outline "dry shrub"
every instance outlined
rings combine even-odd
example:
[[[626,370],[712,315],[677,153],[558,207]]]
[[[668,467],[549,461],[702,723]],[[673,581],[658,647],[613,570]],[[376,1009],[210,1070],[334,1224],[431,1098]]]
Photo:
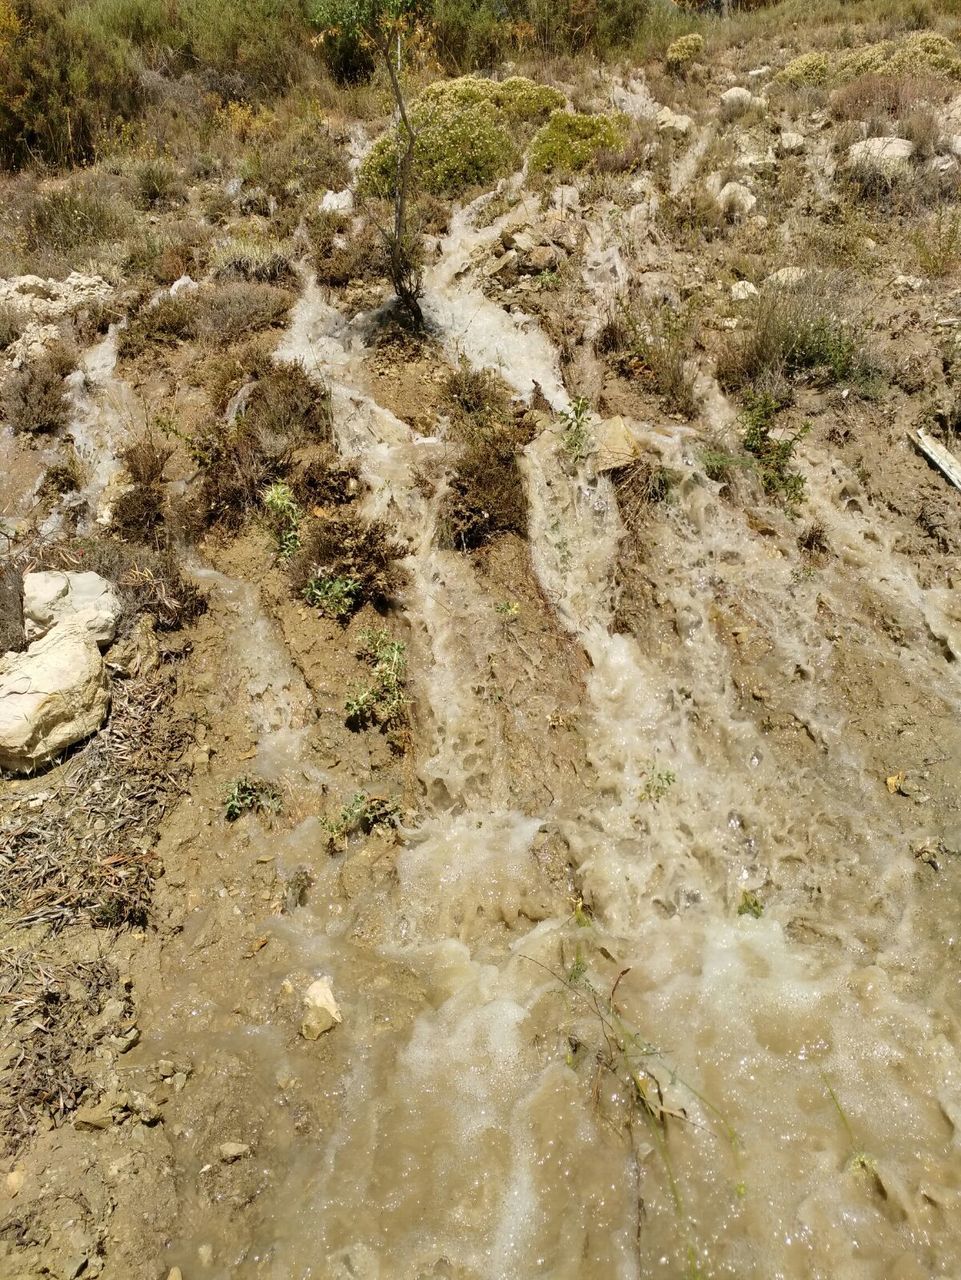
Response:
[[[0,304],[0,352],[6,350],[12,343],[18,339],[23,331],[26,322],[23,313],[18,309],[8,304]]]
[[[113,527],[125,540],[140,543],[154,543],[162,540],[161,534],[166,511],[166,498],[164,490],[165,470],[174,448],[161,442],[155,434],[149,432],[121,452],[120,456],[132,482],[131,487],[121,494],[115,502],[112,515]]]
[[[296,363],[276,363],[262,372],[255,383],[244,408],[244,415],[262,435],[300,443],[310,441],[330,442],[332,430],[332,414],[329,388],[310,377],[303,365]]]
[[[650,508],[666,501],[678,478],[675,472],[646,458],[639,458],[624,466],[617,468],[611,476],[622,519],[626,528],[633,530],[641,524],[645,515]]]
[[[475,369],[465,357],[460,357],[457,366],[450,371],[444,386],[444,398],[452,415],[461,419],[466,418],[475,422],[501,419],[509,408],[510,396],[507,387],[492,372],[482,369]]]
[[[121,633],[127,631],[138,613],[149,612],[161,630],[176,630],[188,624],[207,610],[206,596],[195,584],[184,576],[171,549],[154,549],[143,546],[133,547],[111,537],[91,537],[45,547],[39,567],[49,569],[94,571],[115,584],[124,606],[120,624]]]
[[[395,594],[399,581],[397,561],[406,554],[405,548],[393,540],[387,523],[380,520],[367,522],[353,512],[345,511],[329,518],[312,519],[303,530],[301,546],[291,562],[291,582],[297,594],[309,598],[312,585],[319,582],[351,584],[348,595],[350,607],[341,616],[346,617],[367,602],[379,608],[387,605]]]
[[[63,344],[56,344],[9,376],[3,390],[2,401],[3,414],[15,433],[34,435],[57,433],[68,424],[70,413],[64,380],[76,367],[75,354]]]
[[[527,513],[526,496],[513,443],[479,433],[462,449],[454,474],[451,478],[440,518],[440,539],[443,546],[464,551],[473,550],[505,532],[527,537]]]
[[[881,117],[900,119],[923,104],[944,101],[950,90],[950,85],[938,77],[920,74],[888,74],[868,73],[835,90],[830,96],[830,111],[836,119],[850,121],[867,121]]]
[[[692,313],[650,304],[639,298],[628,298],[611,311],[595,340],[595,350],[608,356],[620,375],[641,381],[662,398],[668,410],[692,419],[696,414],[698,407],[688,361],[697,338],[697,327]]]
[[[320,508],[334,508],[347,505],[360,495],[363,486],[355,463],[343,460],[330,445],[322,446],[321,451],[294,471],[290,478],[290,484],[300,508],[310,511]]]
[[[216,287],[181,292],[174,296],[168,295],[141,310],[120,335],[119,348],[123,356],[134,357],[152,346],[170,345],[185,340],[193,340],[212,347],[226,345],[257,331],[277,326],[284,323],[295,296],[287,290],[260,283],[227,283]]]
[[[383,243],[375,227],[370,221],[355,231],[352,216],[330,211],[322,211],[307,221],[307,230],[311,248],[311,260],[318,283],[331,287],[343,287],[354,281],[379,279],[386,275]]]

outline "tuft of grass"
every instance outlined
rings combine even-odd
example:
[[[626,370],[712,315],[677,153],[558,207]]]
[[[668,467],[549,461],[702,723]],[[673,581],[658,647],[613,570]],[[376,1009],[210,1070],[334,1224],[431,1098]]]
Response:
[[[926,276],[933,279],[940,279],[955,275],[961,266],[961,212],[955,209],[949,209],[942,206],[921,226],[913,230],[909,237],[915,252],[919,270]]]
[[[729,390],[747,389],[756,394],[782,396],[785,384],[804,373],[823,385],[846,381],[854,383],[869,376],[873,367],[867,351],[863,330],[842,301],[843,285],[838,278],[814,276],[797,287],[765,287],[754,301],[748,316],[750,328],[732,333],[720,350],[717,367],[718,379]]]
[[[372,667],[372,684],[352,690],[346,704],[347,724],[354,729],[370,725],[389,726],[403,719],[409,700],[406,693],[407,656],[405,643],[395,639],[385,630],[368,629],[363,634],[361,647],[357,653]]]
[[[292,281],[296,276],[291,253],[281,242],[272,238],[245,235],[231,237],[215,248],[211,256],[211,266],[219,279],[254,281],[264,283],[280,283]]]
[[[639,527],[646,512],[652,507],[667,501],[679,477],[673,470],[644,458],[639,458],[617,469],[611,475],[622,520],[629,530]]]
[[[21,336],[26,324],[26,317],[18,308],[6,303],[0,305],[0,352],[4,351]]]
[[[75,354],[61,344],[57,344],[9,376],[4,386],[0,403],[5,418],[15,433],[30,435],[55,434],[65,428],[69,420],[70,413],[64,378],[76,368]]]
[[[692,375],[687,366],[688,356],[696,338],[696,324],[692,312],[625,301],[616,307],[598,336],[597,346],[600,351],[612,357],[615,365],[624,376],[637,378],[649,384],[652,390],[664,400],[666,408],[687,418],[695,417],[698,410]]]
[[[737,915],[740,916],[748,915],[754,918],[761,918],[764,910],[763,904],[755,891],[745,890],[742,892],[740,902],[737,909]]]
[[[263,779],[246,775],[234,780],[224,797],[224,817],[227,822],[234,822],[247,813],[272,814],[280,812],[282,805],[282,794],[275,785]]]
[[[382,278],[387,272],[382,242],[372,222],[365,222],[356,230],[352,217],[336,211],[320,211],[307,218],[306,228],[311,250],[311,260],[318,283],[330,287],[343,287],[355,281],[367,281]]]
[[[75,185],[37,195],[26,210],[23,222],[25,243],[29,250],[63,254],[104,243],[121,236],[126,223],[117,204],[108,197]]]
[[[322,819],[322,825],[326,831],[330,848],[334,850],[339,847],[346,848],[350,835],[357,833],[369,834],[378,826],[395,826],[399,818],[399,805],[395,799],[371,796],[367,791],[357,791],[335,817]]]
[[[133,200],[136,207],[145,211],[168,208],[183,196],[183,185],[175,168],[167,161],[159,157],[149,157],[135,164],[132,175],[134,186]]]

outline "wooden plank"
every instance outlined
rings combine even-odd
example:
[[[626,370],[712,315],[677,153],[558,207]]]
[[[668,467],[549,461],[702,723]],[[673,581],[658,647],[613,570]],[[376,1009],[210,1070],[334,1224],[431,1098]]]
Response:
[[[919,428],[914,438],[917,446],[925,455],[957,488],[961,491],[961,463],[942,445],[931,437],[924,430]]]

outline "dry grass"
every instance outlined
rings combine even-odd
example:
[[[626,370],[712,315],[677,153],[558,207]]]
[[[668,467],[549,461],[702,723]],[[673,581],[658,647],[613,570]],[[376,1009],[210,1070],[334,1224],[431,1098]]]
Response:
[[[334,212],[319,212],[307,221],[307,231],[311,248],[311,260],[318,283],[330,287],[343,287],[355,281],[366,281],[384,278],[386,271],[383,243],[374,225],[368,221],[358,230],[354,229],[352,216]]]
[[[42,355],[29,362],[7,379],[0,402],[4,416],[15,433],[32,435],[55,434],[64,428],[69,420],[69,407],[64,380],[76,367],[75,352],[61,344],[50,348]]]
[[[170,346],[188,339],[211,348],[225,346],[253,333],[283,324],[295,298],[291,292],[268,284],[236,282],[165,297],[155,304],[144,307],[120,334],[118,346],[121,356],[134,358],[153,346]]]
[[[627,529],[633,531],[642,525],[651,508],[668,500],[672,489],[678,478],[671,470],[646,458],[640,458],[614,471],[611,476],[622,520]]]
[[[9,927],[39,924],[56,931],[83,918],[99,926],[117,927],[146,922],[153,872],[152,843],[157,824],[181,788],[181,766],[177,763],[191,738],[190,724],[170,714],[176,681],[170,669],[163,666],[145,677],[114,681],[111,716],[104,728],[72,756],[53,780],[45,779],[46,798],[40,808],[31,805],[28,797],[7,804],[0,819],[0,907]]]
[[[688,418],[695,417],[698,407],[689,363],[698,337],[698,327],[693,313],[645,304],[642,300],[625,299],[612,310],[594,342],[596,350],[607,357],[622,376],[638,380],[663,399],[666,409]]]
[[[101,1038],[123,1032],[132,1024],[132,1002],[121,986],[116,969],[102,958],[64,962],[37,949],[21,950],[9,946],[0,952],[0,1000],[9,1039],[16,1050],[9,1061],[0,1098],[4,1150],[13,1155],[43,1120],[59,1125],[82,1100],[91,1083],[82,1065]],[[116,1015],[106,1020],[102,1016],[108,1001],[115,1001]]]

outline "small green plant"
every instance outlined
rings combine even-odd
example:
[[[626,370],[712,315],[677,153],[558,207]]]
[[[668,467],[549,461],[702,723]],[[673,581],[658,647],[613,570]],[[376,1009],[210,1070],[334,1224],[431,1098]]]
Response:
[[[347,724],[353,727],[362,727],[370,724],[389,725],[399,720],[403,715],[408,702],[405,689],[407,665],[406,647],[403,642],[393,639],[387,631],[369,629],[363,633],[361,647],[357,653],[372,666],[373,681],[370,685],[353,690],[346,703]]]
[[[495,606],[495,612],[506,625],[518,619],[520,612],[520,606],[516,601],[508,600],[498,602]]]
[[[361,592],[361,583],[356,578],[317,575],[310,578],[303,589],[303,596],[307,603],[329,617],[340,620],[349,617],[354,610]]]
[[[246,813],[251,812],[272,814],[279,812],[282,806],[282,793],[271,783],[258,777],[242,776],[231,785],[225,797],[225,819],[229,822],[234,822]]]
[[[911,238],[917,257],[918,267],[924,275],[930,278],[943,278],[955,274],[961,266],[961,214],[956,210],[947,210],[940,206],[927,224],[913,232]]]
[[[561,443],[563,448],[573,462],[578,463],[587,457],[593,447],[593,440],[590,428],[590,403],[586,397],[575,397],[569,410],[564,411],[559,415],[563,431]]]
[[[760,918],[763,914],[764,908],[762,903],[756,892],[748,890],[743,890],[737,910],[738,916],[748,915],[754,918]]]
[[[794,433],[776,433],[776,417],[781,404],[768,393],[748,397],[747,405],[742,415],[744,429],[743,446],[756,460],[764,490],[769,495],[783,499],[788,507],[794,507],[802,501],[804,496],[804,478],[791,468],[796,444],[809,432],[810,424],[806,422]]]
[[[281,482],[275,482],[264,490],[263,501],[279,555],[282,560],[286,560],[300,548],[300,525],[303,514],[288,484]]]
[[[652,764],[644,771],[643,780],[639,792],[639,799],[655,806],[666,796],[676,781],[676,775],[672,770],[659,768],[656,764]]]
[[[321,819],[321,824],[327,834],[329,846],[333,849],[346,846],[350,836],[358,831],[368,835],[376,826],[396,826],[399,816],[399,805],[395,799],[371,796],[367,791],[357,791],[341,809],[337,817]]]

